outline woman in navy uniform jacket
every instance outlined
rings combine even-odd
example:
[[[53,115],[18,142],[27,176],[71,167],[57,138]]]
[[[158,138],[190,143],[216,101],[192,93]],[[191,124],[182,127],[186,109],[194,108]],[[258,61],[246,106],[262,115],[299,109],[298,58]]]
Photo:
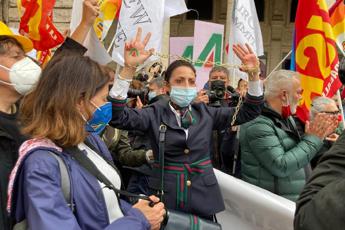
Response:
[[[171,100],[166,103],[155,103],[140,110],[125,107],[126,95],[137,65],[141,64],[151,55],[152,50],[146,52],[145,47],[150,37],[149,33],[141,42],[141,29],[139,29],[136,38],[125,46],[125,66],[115,80],[113,87],[110,91],[109,99],[113,104],[113,117],[110,124],[117,128],[131,130],[141,130],[149,135],[156,162],[152,175],[148,177],[149,192],[154,195],[160,187],[158,158],[159,152],[158,146],[159,128],[162,123],[167,126],[165,146],[165,202],[166,207],[179,210],[208,218],[224,209],[223,199],[210,161],[210,144],[212,130],[229,127],[235,110],[231,108],[219,108],[207,107],[204,103],[192,104],[197,94],[196,87],[196,73],[193,65],[188,62],[180,60],[173,62],[168,68],[165,75]],[[260,114],[263,101],[262,91],[258,75],[258,63],[257,58],[249,46],[235,45],[234,50],[243,63],[243,69],[250,73],[249,78],[249,90],[245,100],[238,113],[235,125],[241,124],[251,120]]]

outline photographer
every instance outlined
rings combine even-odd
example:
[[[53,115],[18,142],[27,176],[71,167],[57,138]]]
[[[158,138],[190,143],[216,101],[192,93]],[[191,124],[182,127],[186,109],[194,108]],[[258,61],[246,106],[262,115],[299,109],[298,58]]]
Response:
[[[224,67],[220,66],[216,66],[211,69],[209,76],[209,83],[208,81],[209,90],[207,91],[204,90],[200,92],[197,101],[206,103],[212,107],[235,107],[238,103],[240,96],[244,96],[246,91],[242,87],[239,91],[240,81],[236,90],[229,85],[229,71]],[[218,168],[227,173],[231,173],[232,169],[233,157],[236,151],[238,151],[239,142],[236,138],[237,130],[237,126],[218,130],[214,130],[212,136],[212,140],[210,148],[212,149],[212,160],[214,167]]]
[[[127,102],[127,106],[131,108],[135,108],[140,109],[148,102],[148,89],[145,85],[145,82],[143,82],[139,80],[133,80],[127,93],[128,98]]]
[[[235,107],[237,104],[240,94],[236,92],[236,91],[229,83],[229,70],[224,67],[220,66],[216,66],[211,69],[211,70],[209,74],[208,91],[203,93],[208,95],[209,105],[209,106],[216,107]]]
[[[162,77],[158,77],[153,79],[152,79],[149,84],[149,92],[148,94],[149,104],[151,104],[161,100],[166,101],[170,100],[169,99],[169,97],[167,95],[166,87],[166,83],[164,79]]]

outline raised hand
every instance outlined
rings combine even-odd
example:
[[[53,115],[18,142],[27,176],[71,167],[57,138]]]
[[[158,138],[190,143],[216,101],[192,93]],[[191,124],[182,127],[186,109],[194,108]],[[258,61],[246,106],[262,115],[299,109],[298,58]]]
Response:
[[[247,44],[244,46],[240,44],[237,44],[233,45],[233,50],[237,57],[241,60],[243,66],[239,69],[241,70],[248,73],[250,81],[254,81],[259,80],[259,76],[260,66],[259,61],[257,57],[250,46]]]
[[[99,15],[100,11],[100,8],[98,4],[98,0],[84,0],[83,3],[82,20],[80,20],[90,26],[93,25],[93,24],[95,20]]]
[[[99,5],[97,0],[84,0],[83,2],[83,6],[82,17],[81,21],[75,30],[71,35],[71,38],[80,44],[83,44],[88,33],[92,27],[94,23],[97,16],[99,15],[100,11]]]
[[[146,50],[145,48],[150,39],[151,35],[151,33],[150,32],[146,34],[145,38],[143,40],[141,39],[142,35],[142,29],[143,28],[139,27],[136,34],[135,38],[130,41],[131,42],[126,42],[125,46],[124,55],[125,67],[135,68],[141,64],[142,64],[153,54],[154,50],[155,49]]]

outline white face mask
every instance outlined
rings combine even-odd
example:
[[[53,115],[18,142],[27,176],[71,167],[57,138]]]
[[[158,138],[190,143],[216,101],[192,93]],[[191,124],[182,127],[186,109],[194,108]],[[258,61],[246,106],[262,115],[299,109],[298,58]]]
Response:
[[[0,65],[0,67],[1,67],[9,71],[10,83],[0,80],[0,83],[13,86],[14,88],[19,94],[24,95],[28,93],[34,86],[38,81],[41,73],[41,68],[34,62],[30,59],[30,58],[26,57],[25,58],[17,62],[10,68],[4,67],[6,66]]]

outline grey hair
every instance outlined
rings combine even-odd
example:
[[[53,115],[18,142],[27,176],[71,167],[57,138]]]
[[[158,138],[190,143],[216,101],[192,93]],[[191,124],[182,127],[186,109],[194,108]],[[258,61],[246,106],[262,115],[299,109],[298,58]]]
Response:
[[[287,70],[280,70],[273,72],[269,78],[265,80],[264,86],[265,92],[264,91],[265,98],[271,98],[276,96],[281,92],[279,91],[284,90],[291,91],[293,84],[292,78],[293,79],[299,79],[299,77],[298,73],[293,71]]]
[[[225,73],[228,78],[230,74],[229,75],[229,70],[226,68],[222,66],[214,66],[209,73],[209,75],[210,77],[212,73],[217,72],[221,72]]]
[[[317,113],[324,111],[325,104],[326,105],[333,103],[336,105],[336,102],[332,99],[327,97],[321,96],[319,97],[317,97],[312,100],[312,103],[310,111],[310,119],[312,120]]]
[[[157,85],[157,86],[159,89],[164,87],[166,85],[166,81],[161,77],[155,77],[157,78],[153,78],[149,83],[149,85],[153,85],[153,84]]]

